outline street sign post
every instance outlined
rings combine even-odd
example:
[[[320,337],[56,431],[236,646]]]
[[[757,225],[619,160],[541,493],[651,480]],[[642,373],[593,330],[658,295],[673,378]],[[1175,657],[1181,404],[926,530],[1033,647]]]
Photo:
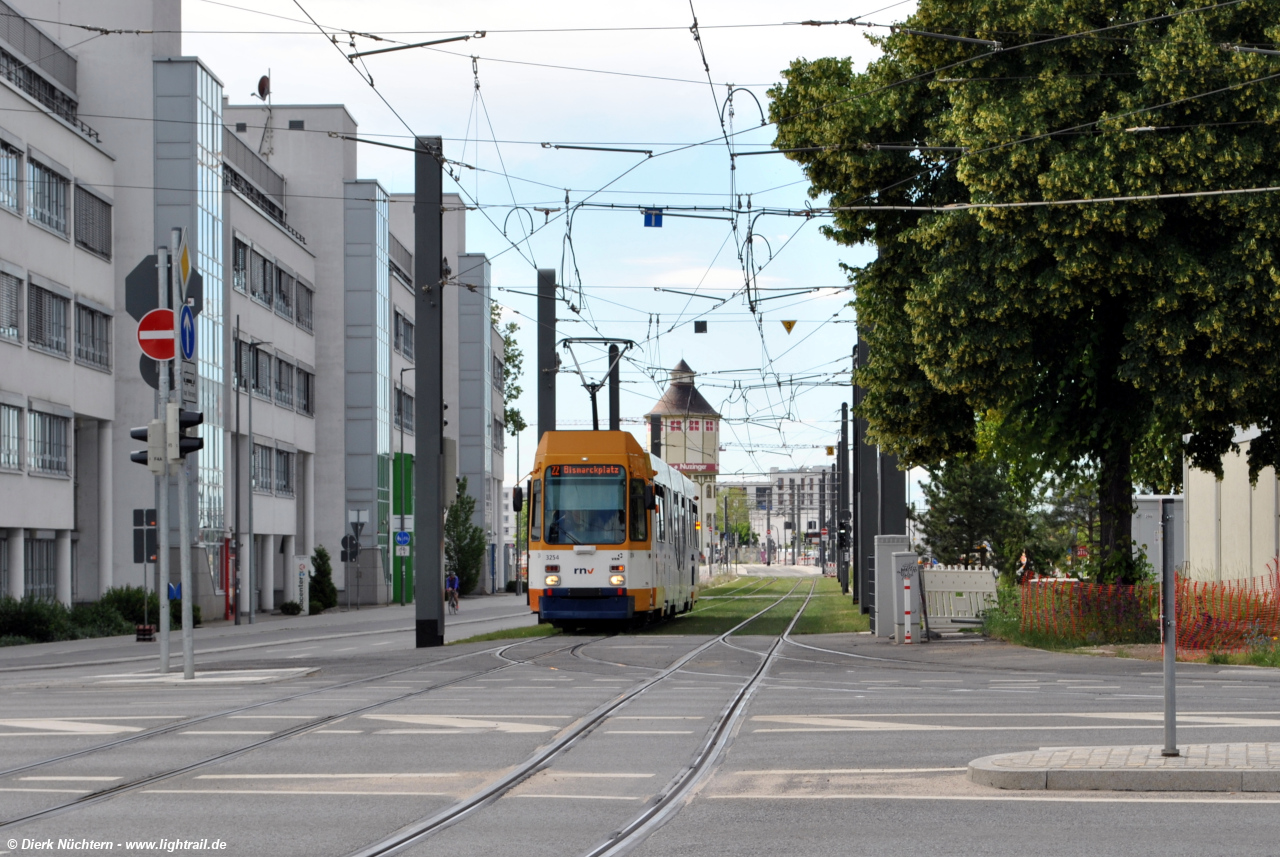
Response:
[[[136,335],[139,346],[145,355],[157,361],[171,361],[175,355],[175,335],[172,309],[160,308],[147,312],[139,322]]]
[[[411,534],[407,531],[397,531],[395,535],[395,542],[397,546],[408,546],[411,541]]]

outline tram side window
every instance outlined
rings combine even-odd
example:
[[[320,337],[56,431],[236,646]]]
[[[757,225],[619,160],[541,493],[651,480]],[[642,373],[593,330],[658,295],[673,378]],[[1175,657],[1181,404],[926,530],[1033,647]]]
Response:
[[[664,542],[666,538],[665,516],[666,512],[666,497],[662,494],[658,494],[655,499],[656,505],[654,516],[656,535],[657,542]]]
[[[635,541],[643,541],[648,539],[648,512],[645,506],[645,479],[632,479],[630,485],[630,505],[631,509],[630,528],[630,540]]]
[[[533,479],[532,484],[529,516],[529,537],[531,541],[540,541],[541,527],[541,479]]]

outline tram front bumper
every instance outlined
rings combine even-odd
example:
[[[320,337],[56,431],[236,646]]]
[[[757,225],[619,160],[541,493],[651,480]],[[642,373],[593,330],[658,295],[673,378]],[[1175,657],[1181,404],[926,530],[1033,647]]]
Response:
[[[635,614],[635,597],[624,588],[614,587],[601,588],[589,587],[547,588],[542,591],[538,600],[538,610],[543,620],[575,619],[580,620],[603,619],[631,619]]]

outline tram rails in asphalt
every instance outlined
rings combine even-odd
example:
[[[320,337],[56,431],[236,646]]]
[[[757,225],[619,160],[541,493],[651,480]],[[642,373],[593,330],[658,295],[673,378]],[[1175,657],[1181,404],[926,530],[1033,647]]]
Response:
[[[276,705],[373,682],[483,655],[492,654],[508,662],[393,697],[346,709],[332,715],[322,715],[305,723],[276,732],[267,737],[189,764],[148,775],[102,789],[69,801],[10,819],[0,819],[0,833],[24,824],[91,805],[213,765],[233,759],[256,750],[323,727],[336,721],[378,708],[423,696],[428,693],[531,662],[506,658],[504,653],[512,648],[547,639],[533,638],[511,644],[485,649],[286,696],[182,720],[101,744],[0,771],[0,778],[12,776],[163,735],[216,719],[228,717],[265,706]],[[567,644],[535,655],[533,660],[573,648],[574,644]]]
[[[124,796],[166,780],[177,778],[323,727],[338,720],[474,680],[493,673],[569,651],[574,658],[632,669],[656,669],[593,659],[582,650],[601,642],[600,638],[563,645],[522,660],[512,660],[503,654],[519,646],[548,640],[539,638],[472,652],[231,709],[180,722],[1,772],[7,775],[46,766],[184,728],[219,717],[385,679],[490,654],[506,660],[505,664],[467,674],[387,699],[375,701],[321,717],[197,761],[141,777],[2,822],[1,832]],[[394,842],[384,841],[354,853],[393,854],[475,813],[551,762],[590,733],[609,716],[667,678],[680,673],[685,666],[749,624],[792,599],[800,580],[792,590],[727,632],[690,650],[656,675],[649,676],[582,717],[508,775],[427,821],[435,824],[416,823],[406,839],[404,827]],[[670,812],[719,755],[736,719],[760,683],[781,644],[782,635],[777,636],[766,654],[751,652],[751,656],[762,660],[712,725],[693,759],[655,802],[649,802],[639,819],[618,829],[629,840],[643,835]],[[787,627],[789,632],[808,604],[807,596]],[[613,848],[620,840],[615,836],[602,845]]]
[[[584,739],[616,712],[665,680],[679,674],[685,666],[714,647],[726,642],[727,638],[788,600],[802,581],[798,581],[792,590],[749,618],[714,638],[695,647],[652,676],[596,708],[559,733],[556,738],[499,778],[446,809],[407,825],[380,841],[351,853],[349,857],[387,857],[405,852],[448,828],[472,818],[533,775],[543,770]],[[686,764],[656,800],[649,801],[643,811],[587,853],[593,857],[620,853],[637,843],[668,818],[716,760],[726,744],[739,717],[767,672],[783,638],[781,633],[762,657],[759,665],[713,722],[692,760]],[[815,586],[811,583],[809,595],[792,618],[784,634],[792,629],[807,605]]]

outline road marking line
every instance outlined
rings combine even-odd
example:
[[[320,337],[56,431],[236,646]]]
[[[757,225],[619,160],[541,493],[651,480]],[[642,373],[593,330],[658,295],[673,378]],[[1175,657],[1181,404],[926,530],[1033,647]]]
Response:
[[[985,796],[969,795],[884,795],[851,793],[847,794],[782,795],[763,794],[711,795],[711,799],[733,800],[737,799],[754,800],[896,800],[986,802],[1039,802],[1164,804],[1280,804],[1280,798],[1239,799],[1223,798],[1153,798],[1119,797],[1036,796],[1010,794]]]
[[[261,790],[243,789],[147,789],[142,793],[173,794],[264,795],[308,796],[450,796],[445,792],[405,791],[388,792],[378,791],[338,791],[316,790],[277,790],[265,789]]]
[[[46,733],[57,732],[72,734],[105,734],[125,732],[141,732],[143,727],[57,719],[18,718],[12,719],[0,719],[0,726],[23,728],[42,730]]]
[[[611,718],[613,720],[698,720],[705,719],[701,716],[616,716]]]
[[[124,778],[119,776],[28,776],[19,778],[20,781],[81,781],[104,782],[110,782],[119,780]]]
[[[364,730],[349,730],[327,729],[323,729],[321,730],[317,730],[312,734],[362,734]]]
[[[512,797],[526,798],[564,799],[585,800],[630,801],[637,801],[645,799],[640,797],[588,795],[554,794],[519,794]]]
[[[7,788],[0,788],[0,792],[38,793],[86,794],[91,793],[86,790],[64,789],[34,788],[16,788],[11,787]]]
[[[691,730],[605,730],[605,734],[620,734],[643,735],[683,734],[693,734]]]
[[[194,779],[209,780],[227,780],[316,779],[379,778],[431,778],[469,776],[465,773],[408,772],[408,773],[285,773],[259,774],[221,774],[199,775]]]
[[[227,719],[311,719],[316,715],[229,715]]]
[[[270,731],[222,730],[187,730],[178,734],[187,735],[269,735],[274,734]]]
[[[731,771],[726,773],[733,775],[747,776],[764,775],[807,775],[888,774],[911,773],[954,772],[968,771],[967,767],[932,767],[928,768],[894,768],[842,769],[819,769],[805,770],[801,769],[755,770]]]
[[[544,777],[557,779],[574,778],[651,778],[657,775],[650,773],[606,773],[572,772],[544,771]]]

